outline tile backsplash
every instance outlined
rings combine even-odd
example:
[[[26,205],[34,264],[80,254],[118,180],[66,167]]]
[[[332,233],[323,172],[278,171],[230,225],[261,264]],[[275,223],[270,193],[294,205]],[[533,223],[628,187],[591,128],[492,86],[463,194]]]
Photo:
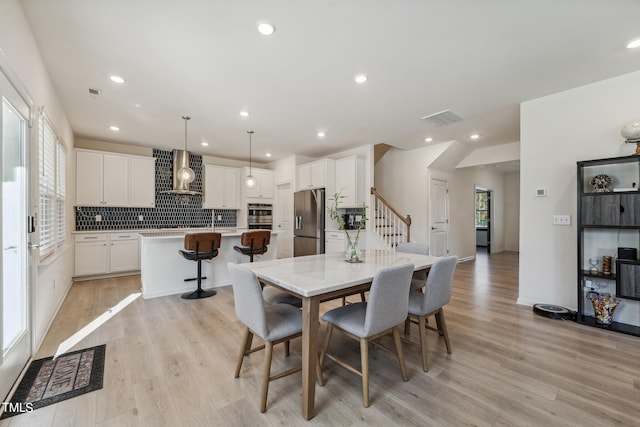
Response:
[[[183,227],[211,227],[213,218],[215,227],[236,227],[236,210],[202,209],[202,195],[188,195],[166,194],[160,192],[172,189],[173,182],[172,173],[172,151],[153,149],[153,155],[156,159],[156,165],[155,208],[97,207],[75,207],[76,231],[91,230],[148,229]],[[190,166],[196,174],[196,178],[190,185],[191,190],[201,192],[203,188],[202,175],[202,156],[190,154]],[[96,216],[100,216],[102,221],[96,221]],[[216,219],[221,216],[221,220]]]

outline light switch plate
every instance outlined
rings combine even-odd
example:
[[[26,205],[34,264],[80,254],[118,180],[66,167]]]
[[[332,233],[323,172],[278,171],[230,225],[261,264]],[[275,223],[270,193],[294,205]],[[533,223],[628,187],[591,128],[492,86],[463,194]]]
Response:
[[[571,216],[569,215],[553,215],[553,225],[567,225],[565,226],[571,225]]]

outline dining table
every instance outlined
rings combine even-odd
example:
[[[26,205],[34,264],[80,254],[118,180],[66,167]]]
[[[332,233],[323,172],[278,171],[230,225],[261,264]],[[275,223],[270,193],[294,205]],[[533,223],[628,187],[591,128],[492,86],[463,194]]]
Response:
[[[358,262],[346,262],[344,253],[321,254],[241,264],[242,267],[253,271],[262,283],[276,287],[300,298],[302,303],[302,413],[304,418],[308,420],[315,416],[315,398],[316,366],[318,355],[319,308],[321,302],[367,291],[370,287],[376,273],[382,268],[409,263],[413,263],[415,272],[428,270],[440,257],[402,252],[391,249],[366,249]]]

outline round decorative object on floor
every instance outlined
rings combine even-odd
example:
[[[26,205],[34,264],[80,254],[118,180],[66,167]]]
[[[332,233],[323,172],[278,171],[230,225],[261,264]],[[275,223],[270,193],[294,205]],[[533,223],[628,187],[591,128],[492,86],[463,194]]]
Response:
[[[555,319],[570,320],[574,318],[574,314],[568,309],[563,307],[547,304],[534,304],[533,309],[534,313],[547,317]]]

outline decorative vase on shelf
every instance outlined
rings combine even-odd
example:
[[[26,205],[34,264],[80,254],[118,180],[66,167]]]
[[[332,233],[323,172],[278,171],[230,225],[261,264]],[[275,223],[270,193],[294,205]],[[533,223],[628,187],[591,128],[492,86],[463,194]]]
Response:
[[[619,302],[619,300],[609,294],[596,294],[592,296],[591,295],[591,299],[594,311],[594,315],[595,319],[598,324],[607,325],[611,325],[613,318],[613,313]]]
[[[361,230],[365,228],[366,222],[368,219],[366,215],[367,206],[363,203],[359,209],[361,209],[361,216],[356,230],[353,236],[349,234],[349,230],[346,229],[343,215],[340,214],[339,207],[340,202],[343,197],[339,192],[330,196],[331,205],[328,209],[329,216],[333,221],[337,222],[339,230],[344,231],[347,244],[345,252],[345,261],[352,263],[362,262],[361,252],[359,246],[359,238]]]

